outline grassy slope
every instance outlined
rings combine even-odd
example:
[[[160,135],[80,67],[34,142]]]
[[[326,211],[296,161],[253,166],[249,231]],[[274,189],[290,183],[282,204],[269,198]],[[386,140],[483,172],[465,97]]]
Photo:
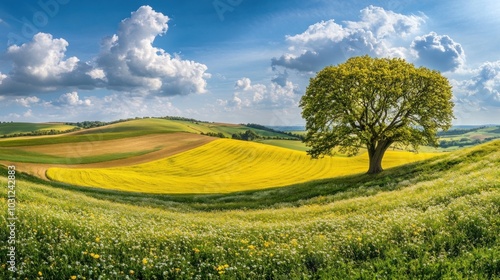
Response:
[[[500,239],[498,235],[500,227],[500,140],[492,143],[431,159],[425,162],[392,169],[376,176],[351,176],[297,185],[287,188],[222,195],[190,196],[159,196],[122,193],[65,186],[58,184],[41,184],[34,178],[18,173],[17,239],[19,243],[17,265],[22,272],[18,278],[36,278],[39,273],[48,278],[68,279],[72,276],[92,278],[102,274],[107,278],[123,278],[126,274],[133,279],[178,279],[195,277],[233,279],[363,279],[498,279],[500,275]],[[5,220],[0,220],[0,239],[6,240],[8,234]],[[6,263],[6,243],[1,244],[0,263]],[[0,270],[0,278],[6,279],[9,275],[4,265]],[[205,212],[200,209],[232,209],[236,210]],[[1,203],[1,212],[6,213],[6,203]],[[5,201],[7,192],[1,192],[0,199]],[[5,185],[6,180],[4,175],[0,180]]]
[[[112,140],[152,134],[173,133],[178,132],[203,133],[212,132],[216,133],[220,132],[224,133],[227,137],[231,137],[231,134],[236,133],[244,132],[249,129],[253,130],[258,134],[264,136],[287,137],[287,135],[250,128],[240,125],[219,124],[205,123],[197,123],[182,121],[159,119],[138,119],[109,125],[97,128],[88,129],[68,134],[52,136],[26,137],[0,139],[0,147],[10,147],[29,146],[64,143],[73,143]]]
[[[79,156],[73,157],[68,157],[48,155],[43,153],[29,152],[21,150],[5,149],[0,149],[1,154],[0,159],[6,161],[22,163],[31,163],[54,164],[85,164],[102,162],[111,161],[119,159],[124,159],[142,155],[154,152],[159,150],[159,148],[152,149],[133,152],[127,152],[104,154],[83,157]]]
[[[132,152],[123,151],[118,153],[105,154],[101,154],[94,156],[83,157],[76,155],[72,156],[60,157],[42,153],[24,150],[22,148],[28,146],[68,144],[66,143],[75,144],[75,149],[77,143],[87,143],[92,146],[97,142],[111,140],[125,139],[147,135],[158,134],[181,132],[185,131],[195,133],[197,132],[183,124],[172,121],[153,119],[145,119],[143,120],[135,120],[106,126],[94,129],[90,129],[67,134],[52,136],[26,137],[0,139],[0,160],[19,162],[24,162],[52,164],[77,163],[82,164],[108,161],[146,154],[159,149],[145,149],[140,151]]]
[[[481,129],[463,134],[459,135],[441,137],[442,140],[460,140],[461,138],[478,139],[483,139],[483,138],[499,136],[500,132],[500,126],[491,126],[489,127],[481,128]]]
[[[261,143],[279,147],[305,152],[309,149],[302,141],[294,140],[296,141],[288,140],[278,140],[273,139],[269,140],[264,140],[258,141]]]
[[[69,130],[74,128],[76,126],[67,125],[60,123],[0,123],[0,135],[7,135],[19,133],[26,133],[34,131],[54,130],[63,131]]]
[[[100,187],[117,190],[156,193],[223,193],[253,189],[260,189],[278,186],[283,186],[312,180],[365,172],[368,164],[367,154],[349,158],[343,157],[326,157],[322,159],[314,160],[302,152],[250,142],[227,139],[220,139],[191,150],[163,159],[138,165],[100,169],[93,168],[77,169],[55,167],[48,169],[47,175],[50,179],[75,185]],[[391,167],[432,157],[437,154],[416,154],[408,152],[398,152],[388,151],[384,157],[383,167]]]
[[[280,147],[289,149],[297,151],[305,152],[310,149],[310,148],[305,145],[306,144],[301,141],[297,140],[285,140],[275,139],[272,139],[268,140],[260,140],[257,142],[264,144]],[[336,156],[345,157],[348,155],[342,154],[336,149],[335,157]],[[367,151],[365,148],[360,148],[358,154],[361,154]],[[437,151],[433,151],[429,150],[428,152],[435,152]],[[419,151],[424,153],[427,151]]]
[[[272,137],[289,137],[288,135],[259,129],[247,127],[243,125],[238,125],[218,123],[209,123],[197,122],[195,123],[187,121],[170,121],[175,122],[182,125],[187,129],[191,130],[197,133],[206,133],[210,132],[215,133],[223,133],[227,138],[231,138],[232,134],[244,133],[247,130],[252,130],[257,134],[261,136]]]

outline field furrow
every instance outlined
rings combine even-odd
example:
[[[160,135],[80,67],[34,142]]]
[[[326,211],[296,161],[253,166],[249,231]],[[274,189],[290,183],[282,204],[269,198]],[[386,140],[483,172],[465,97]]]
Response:
[[[366,172],[368,161],[366,154],[353,157],[326,157],[322,159],[312,160],[303,152],[251,142],[223,139],[219,139],[196,148],[162,159],[131,166],[104,168],[65,168],[57,167],[48,169],[47,174],[50,179],[76,185],[127,191],[153,193],[225,193],[238,191],[268,188],[293,184],[313,180]],[[426,153],[414,154],[415,153],[388,151],[384,160],[384,168],[391,167],[432,157],[437,154]]]

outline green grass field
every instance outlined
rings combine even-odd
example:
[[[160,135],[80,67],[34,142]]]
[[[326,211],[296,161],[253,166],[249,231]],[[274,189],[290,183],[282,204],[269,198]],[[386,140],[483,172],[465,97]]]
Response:
[[[140,119],[117,123],[96,128],[83,130],[69,134],[51,136],[35,137],[25,137],[0,139],[0,147],[8,147],[31,146],[52,144],[73,143],[113,140],[155,134],[171,133],[180,132],[186,132],[198,134],[211,132],[216,133],[222,132],[229,139],[233,133],[242,133],[248,130],[252,130],[261,136],[274,137],[290,137],[285,134],[271,132],[239,125],[219,124],[207,123],[160,119],[150,118],[152,119]]]
[[[158,279],[500,279],[500,169],[500,140],[490,143],[436,157],[425,161],[391,169],[375,176],[355,175],[299,184],[283,188],[214,195],[152,195],[76,187],[55,183],[48,183],[23,174],[17,174],[16,199],[16,265],[19,270],[15,276],[22,279]],[[13,276],[7,269],[7,243],[0,243],[0,279],[8,279]],[[0,222],[0,240],[6,240],[10,232],[3,218]],[[0,192],[1,213],[7,213],[7,191]],[[2,166],[0,180],[2,185],[7,185],[7,171]]]
[[[153,149],[135,152],[123,152],[119,153],[103,154],[94,156],[82,157],[68,157],[54,156],[41,153],[31,152],[15,149],[4,149],[0,148],[0,159],[7,161],[21,163],[31,163],[54,164],[84,164],[104,162],[111,161],[119,159],[125,159],[150,153],[159,150],[157,149]]]
[[[0,139],[0,147],[7,147],[30,146],[53,144],[87,142],[113,140],[153,134],[171,133],[178,132],[187,132],[196,133],[196,131],[178,122],[158,119],[143,119],[139,120],[133,120],[125,122],[113,124],[97,128],[89,129],[67,134],[51,136],[33,137],[27,137],[4,139]]]
[[[367,167],[366,154],[350,158],[340,156],[312,162],[305,154],[303,142],[287,140],[262,140],[258,143],[225,139],[218,139],[162,159],[130,166],[99,169],[50,169],[64,183],[50,182],[22,173],[16,173],[16,274],[8,272],[8,242],[0,243],[0,279],[304,279],[500,279],[500,169],[500,141],[495,141],[472,148],[437,154],[415,154],[389,150],[383,164],[387,170],[377,175],[363,174]],[[154,119],[140,119],[62,135],[0,139],[0,160],[12,161],[21,170],[23,161],[48,164],[107,162],[155,152],[164,140],[177,141],[177,137],[195,136],[192,141],[197,141],[200,132],[221,132],[228,135],[246,131],[246,126]],[[90,147],[111,147],[102,144],[110,139],[125,143],[140,136],[145,141],[158,141],[148,149],[118,150],[109,154],[90,149],[87,157],[63,157],[48,153],[58,151],[57,147],[85,144]],[[0,210],[8,216],[8,194],[6,187],[0,194]],[[7,240],[11,234],[5,218],[0,221],[0,240]],[[7,169],[0,165],[0,185],[7,186]],[[42,146],[44,153],[34,147],[49,144],[56,146]]]
[[[305,145],[306,144],[299,140],[287,140],[271,139],[267,140],[258,140],[259,143],[285,148],[297,151],[305,152],[310,149],[310,148]],[[341,157],[346,157],[348,156],[337,151],[334,156]],[[434,153],[439,151],[434,150],[430,149],[427,151],[421,151],[419,152],[426,153]],[[365,148],[361,147],[358,153],[359,154],[361,154],[367,151]]]
[[[36,131],[45,131],[49,130],[64,131],[70,130],[76,127],[75,126],[67,125],[60,123],[0,123],[0,136],[4,135],[8,135],[20,133],[26,133]]]
[[[302,141],[296,140],[277,140],[274,139],[270,140],[260,140],[259,142],[261,143],[279,147],[305,152],[309,149]]]

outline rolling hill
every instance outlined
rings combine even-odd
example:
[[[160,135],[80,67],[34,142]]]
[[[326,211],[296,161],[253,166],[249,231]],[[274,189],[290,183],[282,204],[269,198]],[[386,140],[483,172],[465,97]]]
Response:
[[[281,139],[291,136],[274,131],[262,129],[257,126],[206,123],[195,121],[146,118],[120,122],[59,135],[0,139],[0,164],[18,163],[18,170],[46,179],[46,175],[55,180],[79,185],[141,192],[166,193],[197,193],[226,192],[282,186],[310,180],[364,172],[367,164],[366,154],[351,158],[334,157],[315,161],[310,160],[300,148],[301,142]],[[262,137],[274,137],[279,139],[265,139],[260,141],[284,147],[286,149],[250,142],[216,138],[203,135],[209,133],[236,134],[251,130]],[[383,165],[390,167],[430,157],[435,154],[416,154],[405,152],[389,152]],[[137,186],[138,179],[148,183],[141,187]],[[113,173],[114,181],[107,179]]]
[[[18,242],[16,259],[18,271],[15,277],[33,279],[42,276],[47,279],[93,279],[99,276],[111,279],[305,279],[500,279],[500,217],[500,140],[483,145],[450,153],[424,161],[390,169],[376,176],[352,175],[298,184],[289,187],[224,194],[188,195],[154,195],[78,187],[46,181],[21,173],[16,174],[17,215],[16,236]],[[5,220],[0,221],[0,239],[6,240],[10,233]],[[7,192],[0,192],[0,211],[7,214]],[[7,242],[0,244],[0,263],[7,264]],[[7,279],[13,276],[4,264],[0,269],[0,278]],[[7,176],[0,176],[1,185],[7,184]],[[0,174],[7,174],[7,169],[0,167]]]
[[[58,132],[69,131],[76,128],[76,126],[68,125],[61,123],[32,123],[6,122],[4,123],[0,123],[0,136],[11,136],[17,134],[33,133],[53,130]]]
[[[321,159],[313,160],[303,152],[245,141],[226,139],[220,139],[193,149],[166,158],[137,165],[102,169],[92,168],[66,168],[56,167],[48,169],[47,177],[53,180],[75,185],[107,188],[116,190],[155,193],[223,193],[254,189],[260,189],[288,185],[312,180],[366,172],[368,159],[366,152],[359,156],[349,158],[343,157],[328,157]],[[383,164],[386,168],[425,159],[436,156],[434,153],[420,154],[397,151],[387,151]]]
[[[20,170],[45,178],[45,171],[52,166],[83,165],[87,167],[104,167],[130,165],[155,160],[208,143],[216,138],[200,135],[210,133],[214,134],[221,133],[227,137],[250,130],[263,137],[288,138],[288,135],[240,125],[201,122],[195,121],[146,118],[117,122],[99,127],[85,129],[65,134],[42,136],[29,136],[0,139],[0,162],[5,165],[13,162],[22,163]]]

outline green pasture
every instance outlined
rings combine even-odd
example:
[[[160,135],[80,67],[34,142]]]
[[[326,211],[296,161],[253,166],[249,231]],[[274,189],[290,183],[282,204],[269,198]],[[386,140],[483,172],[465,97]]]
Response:
[[[60,123],[24,123],[14,122],[12,123],[0,123],[0,136],[4,135],[8,135],[22,133],[27,133],[37,131],[45,131],[49,130],[64,131],[70,130],[76,127],[75,126],[67,125]]]

